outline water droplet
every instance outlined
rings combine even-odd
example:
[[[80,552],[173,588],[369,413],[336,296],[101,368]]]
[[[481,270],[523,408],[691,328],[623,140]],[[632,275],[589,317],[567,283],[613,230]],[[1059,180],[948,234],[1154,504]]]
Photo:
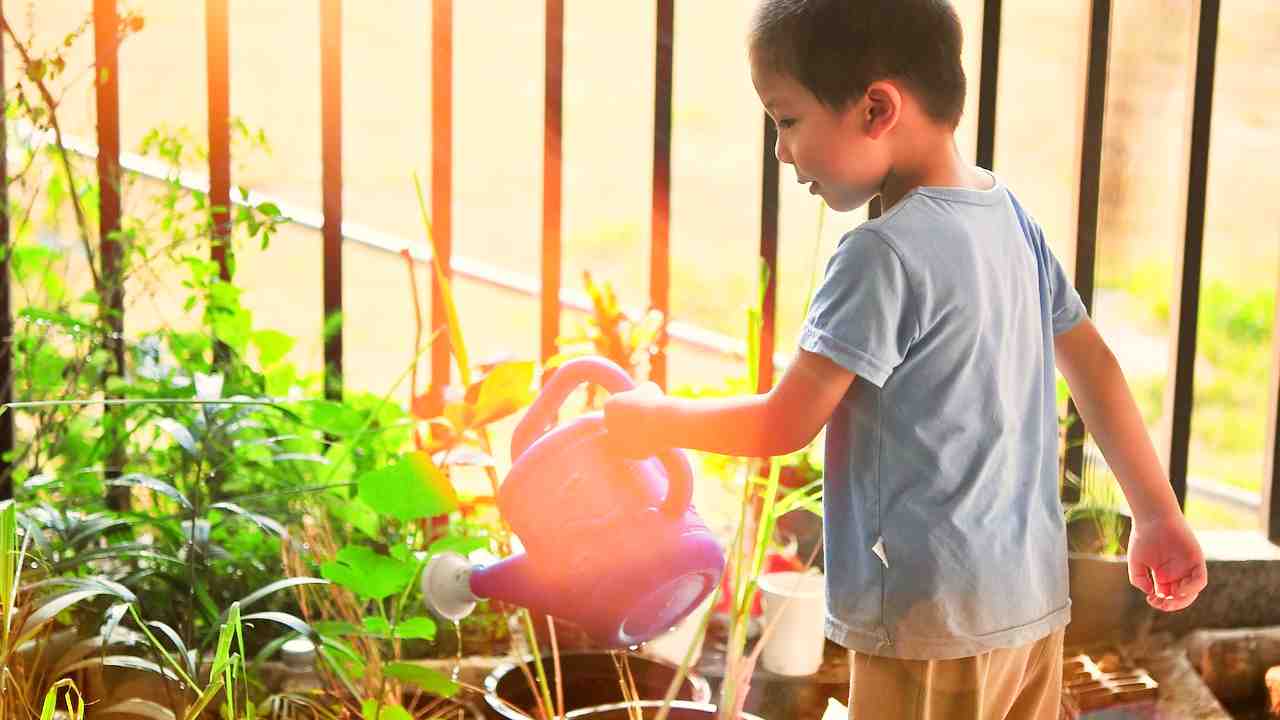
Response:
[[[638,652],[641,648],[643,644],[636,644],[628,647],[628,650],[632,652]]]
[[[38,566],[37,562],[33,561],[30,564],[30,568],[32,569],[36,569],[39,567]]]

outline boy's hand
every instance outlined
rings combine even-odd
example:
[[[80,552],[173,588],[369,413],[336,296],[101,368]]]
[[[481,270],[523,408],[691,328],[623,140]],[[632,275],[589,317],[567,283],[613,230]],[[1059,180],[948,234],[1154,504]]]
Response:
[[[654,419],[658,414],[659,406],[664,397],[660,388],[653,382],[646,382],[629,391],[612,395],[604,403],[604,417],[607,434],[607,441],[617,453],[625,457],[639,459],[649,457],[665,449],[656,442],[658,433],[654,431]]]
[[[1148,604],[1157,609],[1168,612],[1184,609],[1192,604],[1207,583],[1207,572],[1203,552],[1181,513],[1139,523],[1136,518],[1131,532],[1128,556],[1130,581],[1136,587],[1146,593]]]

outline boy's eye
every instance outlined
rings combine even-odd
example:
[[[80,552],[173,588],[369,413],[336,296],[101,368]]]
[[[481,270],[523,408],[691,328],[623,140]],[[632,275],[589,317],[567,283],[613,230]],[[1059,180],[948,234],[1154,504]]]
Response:
[[[790,128],[795,125],[796,120],[792,118],[781,118],[775,122],[776,127],[781,130]]]

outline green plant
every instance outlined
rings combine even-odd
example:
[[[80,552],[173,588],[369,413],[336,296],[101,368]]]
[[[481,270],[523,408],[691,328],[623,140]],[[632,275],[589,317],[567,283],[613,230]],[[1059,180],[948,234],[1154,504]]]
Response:
[[[584,284],[592,305],[592,313],[579,327],[576,333],[563,335],[556,340],[561,352],[546,362],[547,369],[556,367],[570,359],[585,355],[597,355],[607,358],[620,366],[633,378],[643,378],[649,358],[658,352],[662,338],[665,318],[661,311],[651,308],[640,318],[633,318],[620,305],[611,283],[597,284],[589,271],[583,271]]]

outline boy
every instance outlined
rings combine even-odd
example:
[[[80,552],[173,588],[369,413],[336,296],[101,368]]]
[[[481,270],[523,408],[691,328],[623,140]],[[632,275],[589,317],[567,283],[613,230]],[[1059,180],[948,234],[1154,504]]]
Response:
[[[855,718],[1058,718],[1063,629],[1069,620],[1065,531],[1058,493],[1055,359],[1090,430],[1121,484],[1135,518],[1129,548],[1130,579],[1153,607],[1170,612],[1189,606],[1207,583],[1203,555],[1177,504],[1119,368],[1040,231],[996,177],[961,160],[952,137],[964,102],[960,23],[947,0],[763,0],[753,19],[748,45],[753,84],[778,130],[776,156],[833,209],[847,212],[880,195],[885,213],[845,235],[811,304],[795,360],[768,394],[723,400],[687,400],[665,397],[652,385],[612,397],[604,407],[609,435],[625,455],[642,458],[670,445],[739,456],[777,456],[803,447],[827,426],[824,495],[829,638],[854,651],[850,709]]]

